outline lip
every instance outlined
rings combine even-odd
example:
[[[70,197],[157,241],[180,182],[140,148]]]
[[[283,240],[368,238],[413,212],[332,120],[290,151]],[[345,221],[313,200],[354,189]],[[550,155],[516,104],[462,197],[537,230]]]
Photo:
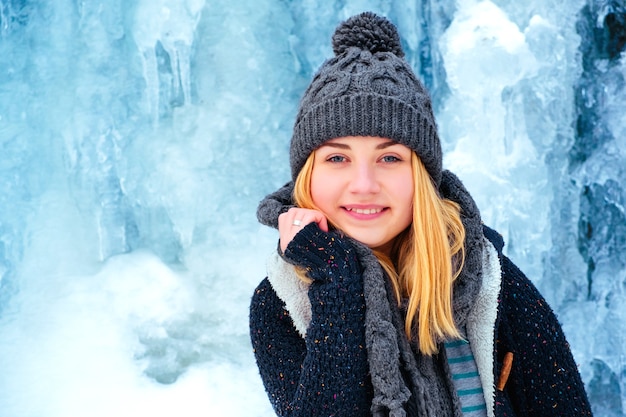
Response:
[[[345,205],[347,206],[342,206],[342,208],[346,214],[352,218],[360,220],[371,220],[376,219],[382,216],[386,211],[388,207],[377,205]]]

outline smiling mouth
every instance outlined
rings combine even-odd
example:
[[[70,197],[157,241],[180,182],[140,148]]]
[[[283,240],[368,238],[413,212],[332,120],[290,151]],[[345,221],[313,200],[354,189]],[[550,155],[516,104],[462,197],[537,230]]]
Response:
[[[346,210],[357,214],[362,214],[366,215],[377,214],[383,211],[385,209],[381,208],[373,208],[369,209],[353,208],[345,207]]]

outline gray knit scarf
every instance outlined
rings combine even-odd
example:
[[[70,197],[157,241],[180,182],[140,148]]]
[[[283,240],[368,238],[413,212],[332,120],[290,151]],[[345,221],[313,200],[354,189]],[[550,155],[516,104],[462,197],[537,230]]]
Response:
[[[410,417],[425,416],[436,417],[449,416],[462,417],[459,401],[446,364],[445,351],[441,345],[438,355],[426,356],[419,353],[415,343],[408,340],[404,331],[404,315],[398,307],[389,283],[377,259],[369,248],[353,240],[363,269],[364,293],[366,302],[365,333],[369,367],[374,393],[371,409],[373,417]],[[449,171],[444,171],[439,191],[442,196],[458,203],[461,207],[461,217],[466,230],[465,255],[464,268],[454,284],[453,295],[453,306],[455,321],[459,329],[465,328],[466,320],[482,282],[482,225],[479,212],[474,201],[458,178]],[[278,215],[292,207],[293,184],[289,183],[263,200],[258,207],[257,216],[261,223],[276,228],[278,227]]]

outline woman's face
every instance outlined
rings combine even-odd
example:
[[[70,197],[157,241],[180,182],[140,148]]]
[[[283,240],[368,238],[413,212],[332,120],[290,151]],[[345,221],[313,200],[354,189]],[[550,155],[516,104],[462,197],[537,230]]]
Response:
[[[330,140],[316,150],[311,179],[311,193],[313,201],[332,223],[351,237],[374,249],[378,249],[388,254],[394,238],[412,222],[412,206],[414,190],[411,163],[411,150],[405,146],[384,138],[372,137],[343,137]]]

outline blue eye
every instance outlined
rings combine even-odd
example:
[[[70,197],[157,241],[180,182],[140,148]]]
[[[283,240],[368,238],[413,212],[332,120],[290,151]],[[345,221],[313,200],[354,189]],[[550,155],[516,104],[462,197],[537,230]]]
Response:
[[[381,158],[382,161],[387,163],[391,163],[401,161],[401,159],[393,155],[386,155]]]
[[[336,155],[332,155],[334,156],[330,156],[327,160],[328,162],[337,163],[345,162],[346,158],[344,156]]]

